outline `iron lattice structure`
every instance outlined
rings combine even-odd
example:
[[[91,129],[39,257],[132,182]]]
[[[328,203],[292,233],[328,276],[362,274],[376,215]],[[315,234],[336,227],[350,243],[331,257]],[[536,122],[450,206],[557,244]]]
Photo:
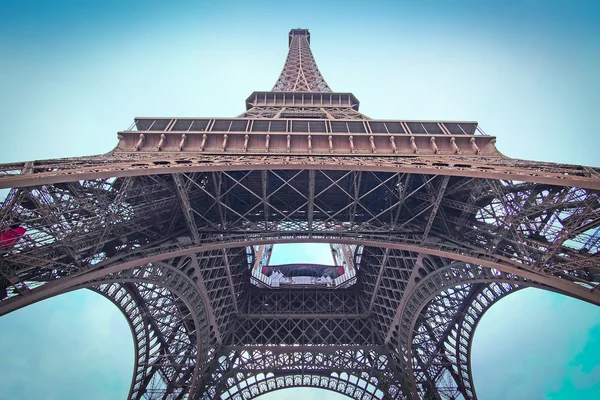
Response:
[[[11,188],[0,213],[1,231],[17,225],[27,230],[18,240],[4,240],[0,262],[2,291],[7,292],[0,304],[1,315],[78,288],[90,288],[114,302],[130,323],[137,355],[129,399],[178,399],[251,398],[283,387],[306,386],[326,388],[360,399],[381,398],[476,399],[469,360],[474,329],[487,308],[503,297],[523,287],[539,287],[600,305],[598,256],[600,235],[600,172],[597,168],[509,159],[496,150],[495,137],[484,134],[474,121],[373,120],[360,113],[358,100],[350,93],[333,93],[319,72],[310,50],[308,30],[296,29],[289,33],[289,56],[272,92],[254,92],[246,101],[246,111],[235,118],[137,118],[128,130],[119,132],[117,148],[105,155],[0,165],[0,188]],[[330,242],[344,274],[325,285],[301,284],[277,287],[262,271],[269,271],[268,255],[273,243]]]

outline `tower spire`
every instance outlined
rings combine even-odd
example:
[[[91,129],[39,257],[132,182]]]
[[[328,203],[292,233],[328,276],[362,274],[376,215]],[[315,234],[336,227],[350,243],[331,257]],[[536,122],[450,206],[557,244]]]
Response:
[[[272,91],[277,92],[330,92],[332,91],[324,79],[319,70],[312,54],[310,47],[310,34],[308,29],[292,29],[289,34],[289,50],[284,67]]]

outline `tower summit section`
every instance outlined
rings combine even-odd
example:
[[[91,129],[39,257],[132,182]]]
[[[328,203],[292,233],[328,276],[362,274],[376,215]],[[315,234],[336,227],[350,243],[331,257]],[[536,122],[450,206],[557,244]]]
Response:
[[[289,36],[289,52],[282,72],[280,76],[272,90],[274,92],[313,92],[326,93],[331,92],[331,90],[322,76],[313,57],[310,47],[310,32],[306,29],[295,29],[290,31]]]

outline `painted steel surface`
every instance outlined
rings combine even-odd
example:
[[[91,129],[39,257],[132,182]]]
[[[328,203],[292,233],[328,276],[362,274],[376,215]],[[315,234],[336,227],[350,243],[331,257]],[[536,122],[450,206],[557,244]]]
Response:
[[[596,168],[510,159],[496,150],[494,137],[485,134],[474,121],[374,120],[359,112],[358,101],[351,93],[333,93],[319,72],[311,52],[309,30],[295,29],[290,32],[288,58],[272,92],[255,92],[246,99],[246,110],[235,118],[137,118],[129,129],[119,132],[117,148],[105,155],[0,165],[0,188],[11,188],[0,212],[0,230],[4,239],[0,261],[0,315],[56,295],[81,288],[91,288],[113,301],[128,319],[136,345],[136,363],[129,399],[251,398],[283,387],[308,386],[326,388],[357,398],[393,398],[476,399],[469,356],[476,324],[494,302],[523,287],[540,287],[600,305],[598,253],[600,248],[600,171]],[[338,285],[275,287],[259,276],[268,264],[273,243],[330,243],[338,273],[349,278]]]

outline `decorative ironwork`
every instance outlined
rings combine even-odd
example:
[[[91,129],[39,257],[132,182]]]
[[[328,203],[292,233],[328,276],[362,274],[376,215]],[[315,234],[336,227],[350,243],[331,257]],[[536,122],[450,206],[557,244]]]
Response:
[[[292,29],[286,65],[272,92],[254,92],[246,101],[246,112],[234,119],[137,118],[130,128],[118,133],[119,143],[110,154],[72,159],[45,160],[0,165],[0,188],[11,188],[0,211],[0,315],[76,288],[92,288],[113,301],[129,320],[136,347],[136,366],[129,399],[250,398],[281,387],[308,386],[327,388],[357,398],[395,398],[476,399],[470,364],[470,347],[476,324],[492,303],[520,288],[534,286],[600,304],[598,255],[600,248],[600,170],[595,168],[509,159],[496,150],[495,137],[484,134],[476,122],[373,120],[360,113],[358,100],[350,93],[333,93],[320,74],[310,50],[308,30]],[[280,266],[277,273],[315,277],[290,286],[275,284],[269,258],[274,244],[299,242],[330,243],[333,257],[331,266],[305,266],[295,274],[292,266]]]

